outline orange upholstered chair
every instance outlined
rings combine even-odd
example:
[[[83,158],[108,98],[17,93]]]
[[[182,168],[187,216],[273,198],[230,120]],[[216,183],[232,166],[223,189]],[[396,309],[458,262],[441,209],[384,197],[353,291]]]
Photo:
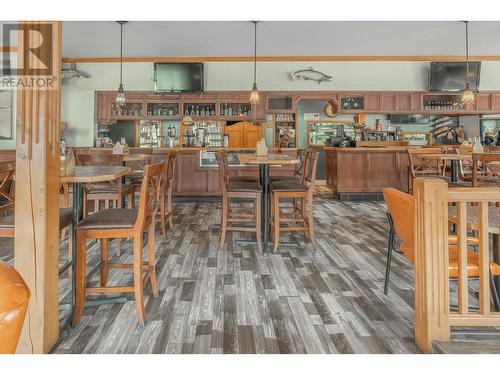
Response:
[[[23,325],[27,309],[30,296],[30,291],[22,278],[16,270],[4,262],[0,261],[0,354],[11,354],[15,353],[18,342]]]
[[[414,235],[415,205],[416,201],[415,197],[393,188],[384,188],[383,192],[388,211],[388,218],[390,229],[388,248],[388,254],[384,289],[384,293],[388,294],[392,254],[394,249],[395,237],[397,236],[401,242],[400,249],[406,258],[413,264],[415,263]],[[449,277],[455,280],[458,276],[459,262],[459,255],[457,246],[453,245],[457,240],[456,236],[450,235],[448,239],[451,244],[449,247]],[[478,253],[468,249],[467,264],[468,278],[479,278],[479,257]],[[491,288],[496,309],[500,311],[500,303],[497,289],[492,277],[500,275],[500,265],[490,261],[490,274]],[[470,244],[478,244],[478,239],[473,237],[468,237],[467,242]]]

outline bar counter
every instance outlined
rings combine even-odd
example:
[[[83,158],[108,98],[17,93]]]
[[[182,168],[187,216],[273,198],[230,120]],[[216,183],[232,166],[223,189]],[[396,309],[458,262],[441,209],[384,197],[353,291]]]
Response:
[[[390,147],[325,147],[326,157],[326,172],[327,185],[332,189],[335,196],[341,200],[382,200],[382,188],[391,187],[408,192],[408,158],[405,147],[392,146]]]

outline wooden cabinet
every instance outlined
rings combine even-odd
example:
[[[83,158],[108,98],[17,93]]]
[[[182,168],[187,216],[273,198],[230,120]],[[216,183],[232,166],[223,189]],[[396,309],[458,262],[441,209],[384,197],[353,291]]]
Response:
[[[490,101],[490,94],[476,94],[475,101],[475,109],[479,111],[487,111],[491,108]]]
[[[369,93],[365,95],[365,103],[366,111],[370,112],[373,111],[379,111],[381,106],[381,105],[380,101],[381,97],[379,93]]]
[[[494,111],[500,111],[500,93],[495,93],[491,95],[491,109]]]
[[[384,93],[382,94],[381,95],[381,110],[389,112],[397,110],[396,109],[396,95],[393,93],[386,94]]]
[[[257,143],[262,137],[261,130],[261,126],[248,123],[244,123],[244,147],[253,148],[255,148]]]
[[[225,127],[225,134],[229,134],[229,148],[241,148],[245,147],[252,148],[256,147],[256,143],[262,138],[261,127],[247,122],[242,122],[231,125]]]

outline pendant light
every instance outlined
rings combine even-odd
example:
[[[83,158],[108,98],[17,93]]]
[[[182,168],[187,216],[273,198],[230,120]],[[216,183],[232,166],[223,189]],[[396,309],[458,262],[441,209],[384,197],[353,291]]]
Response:
[[[253,105],[259,104],[260,100],[259,92],[258,91],[256,81],[256,73],[257,51],[257,25],[258,21],[252,21],[254,24],[254,80],[251,94],[250,94],[249,102]]]
[[[117,21],[120,26],[120,81],[119,86],[116,97],[115,102],[118,106],[122,106],[124,105],[126,101],[125,94],[122,82],[122,78],[123,54],[123,25],[128,22],[126,21]]]
[[[469,64],[469,53],[468,30],[468,21],[464,21],[465,25],[465,33],[466,55],[466,75],[467,73],[466,81],[466,85],[462,95],[462,100],[461,98],[462,103],[467,105],[470,104],[474,104],[475,98],[474,92],[470,89],[470,85]]]

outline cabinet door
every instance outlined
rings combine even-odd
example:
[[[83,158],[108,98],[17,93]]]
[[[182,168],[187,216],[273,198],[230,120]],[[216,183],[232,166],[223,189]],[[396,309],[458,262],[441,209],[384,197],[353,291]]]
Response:
[[[396,98],[395,94],[381,94],[381,110],[386,111],[394,111],[396,108]]]
[[[397,93],[396,96],[396,110],[401,111],[411,110],[411,94],[409,93]]]
[[[491,109],[496,111],[500,110],[500,94],[496,93],[491,95]]]
[[[490,94],[477,94],[475,99],[476,109],[477,110],[489,111],[490,109]]]
[[[249,123],[245,123],[244,126],[244,147],[255,148],[258,141],[262,138],[261,133],[261,127],[258,125],[254,125]]]
[[[229,135],[229,147],[239,148],[244,147],[244,123],[238,123],[233,125],[225,127],[225,133]]]
[[[366,111],[379,111],[380,109],[380,94],[376,93],[370,93],[365,95],[365,101]]]
[[[106,123],[110,122],[111,110],[111,103],[109,99],[110,95],[108,93],[98,92],[96,95],[96,123]]]

